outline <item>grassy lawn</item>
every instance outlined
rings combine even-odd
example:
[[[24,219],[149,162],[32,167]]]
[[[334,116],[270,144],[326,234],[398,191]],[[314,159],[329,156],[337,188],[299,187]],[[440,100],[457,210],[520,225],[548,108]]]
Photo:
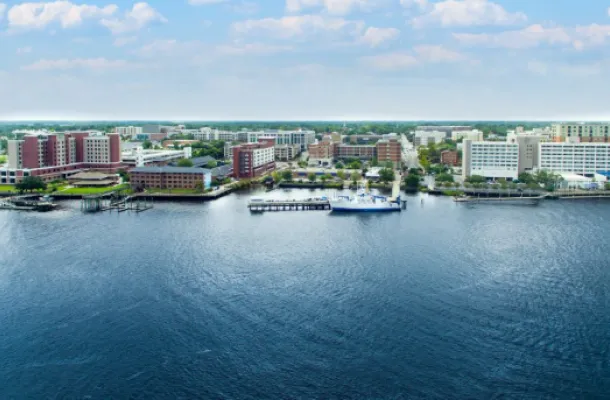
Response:
[[[58,194],[73,195],[89,195],[100,194],[114,190],[124,189],[129,189],[129,184],[123,184],[112,187],[96,188],[97,187],[87,188],[89,187],[79,188],[72,188],[58,192]]]
[[[12,185],[0,185],[0,192],[6,192],[15,191],[14,186]]]

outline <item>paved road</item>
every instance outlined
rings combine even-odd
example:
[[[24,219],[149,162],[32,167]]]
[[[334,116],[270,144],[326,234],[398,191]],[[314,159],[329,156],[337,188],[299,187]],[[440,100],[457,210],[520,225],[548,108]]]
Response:
[[[405,164],[406,164],[408,168],[419,168],[420,166],[418,158],[417,150],[412,143],[408,141],[407,137],[403,134],[401,137],[402,159]]]

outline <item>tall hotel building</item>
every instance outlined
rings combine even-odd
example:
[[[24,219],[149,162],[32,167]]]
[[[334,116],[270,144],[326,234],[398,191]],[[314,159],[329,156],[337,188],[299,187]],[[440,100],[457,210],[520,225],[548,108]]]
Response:
[[[28,134],[21,140],[9,140],[8,145],[8,167],[0,169],[0,183],[11,184],[17,183],[27,176],[37,176],[46,181],[61,179],[85,169],[91,169],[112,174],[121,167],[121,150],[119,134],[94,135],[90,132],[66,132],[60,133]]]
[[[610,169],[610,143],[539,143],[539,169],[562,173],[570,173],[584,175],[593,175],[597,173],[607,173]]]
[[[235,146],[231,148],[233,156],[233,173],[236,178],[250,178],[257,177],[275,169],[275,158],[274,141],[262,139],[257,143],[249,143]]]
[[[463,140],[462,174],[464,178],[474,175],[478,175],[493,179],[504,178],[510,180],[517,179],[519,172],[519,144],[515,143],[501,142],[474,142],[471,140]]]

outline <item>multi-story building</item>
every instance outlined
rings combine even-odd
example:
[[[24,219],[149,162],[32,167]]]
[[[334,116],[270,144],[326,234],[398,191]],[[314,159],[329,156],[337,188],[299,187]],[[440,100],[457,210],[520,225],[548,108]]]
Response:
[[[107,173],[113,173],[121,167],[120,136],[116,133],[104,135],[91,132],[66,132],[62,133],[41,133],[25,135],[22,140],[9,140],[9,160],[8,167],[0,169],[0,183],[7,183],[12,184],[20,182],[25,176],[37,176],[47,181],[65,178],[70,175],[85,169],[94,170]]]
[[[551,125],[552,138],[554,142],[608,142],[610,134],[610,124],[603,123],[588,124],[566,123],[560,123]]]
[[[453,141],[457,141],[461,139],[468,139],[474,141],[483,141],[484,139],[482,131],[475,129],[471,130],[455,130],[451,132],[451,138]]]
[[[458,152],[453,150],[445,150],[441,152],[440,160],[443,165],[455,166],[459,166],[459,159]]]
[[[164,166],[169,164],[170,162],[185,158],[189,159],[192,158],[192,147],[185,147],[180,150],[145,150],[140,146],[128,150],[124,151],[122,154],[122,161],[125,166],[132,167],[159,166]]]
[[[309,166],[318,166],[323,167],[332,165],[334,157],[334,149],[337,144],[333,143],[330,139],[308,145]]]
[[[256,143],[249,143],[237,145],[232,148],[233,156],[233,173],[235,178],[252,178],[262,175],[267,172],[275,169],[275,159],[274,142],[271,140],[262,140]]]
[[[124,127],[117,127],[115,128],[115,132],[123,136],[129,136],[132,138],[136,138],[138,134],[139,135],[143,133],[143,131],[142,127],[128,126]]]
[[[177,167],[166,167],[138,167],[130,170],[130,182],[132,187],[137,190],[149,188],[170,189],[196,189],[201,188],[206,189],[211,187],[212,175],[210,169]]]
[[[507,143],[515,143],[519,145],[519,173],[531,171],[538,166],[539,146],[540,142],[544,139],[541,136],[512,133],[507,135]]]
[[[398,168],[401,163],[401,146],[400,142],[396,136],[391,138],[382,139],[377,142],[375,146],[376,156],[378,161],[380,165],[384,165],[389,162],[393,165],[394,168]]]
[[[478,175],[493,179],[502,178],[509,180],[517,179],[519,172],[519,144],[515,143],[501,142],[490,142],[488,141],[474,142],[470,140],[463,140],[462,177],[466,178],[472,175]]]
[[[274,130],[264,130],[260,131],[253,131],[243,132],[245,131],[238,132],[238,138],[240,141],[245,133],[247,143],[255,143],[262,139],[273,138],[276,145],[282,145],[287,144],[300,146],[301,151],[305,151],[309,145],[315,142],[315,131],[299,130],[290,131]]]
[[[447,138],[447,133],[443,131],[433,130],[428,130],[424,131],[416,131],[414,135],[414,143],[415,147],[423,146],[427,146],[431,144],[437,144],[442,142]]]
[[[350,145],[351,144],[374,144],[379,140],[383,139],[386,135],[368,134],[364,134],[360,135],[351,135],[348,137]]]
[[[299,145],[292,145],[287,144],[283,145],[275,145],[275,157],[276,161],[290,161],[295,159],[300,153],[301,149]]]
[[[376,147],[369,145],[356,145],[340,144],[335,146],[334,147],[334,158],[336,159],[357,158],[363,160],[372,160],[376,155]]]
[[[562,173],[570,173],[582,175],[592,176],[597,173],[604,173],[610,170],[610,143],[539,143],[539,169]]]

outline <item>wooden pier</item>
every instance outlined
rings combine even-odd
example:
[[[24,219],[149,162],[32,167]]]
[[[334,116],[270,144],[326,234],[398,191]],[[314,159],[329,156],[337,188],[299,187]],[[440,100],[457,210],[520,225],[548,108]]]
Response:
[[[306,199],[304,200],[275,200],[251,201],[248,203],[248,207],[251,212],[282,211],[300,211],[323,210],[330,210],[331,208],[328,200],[314,199]]]

